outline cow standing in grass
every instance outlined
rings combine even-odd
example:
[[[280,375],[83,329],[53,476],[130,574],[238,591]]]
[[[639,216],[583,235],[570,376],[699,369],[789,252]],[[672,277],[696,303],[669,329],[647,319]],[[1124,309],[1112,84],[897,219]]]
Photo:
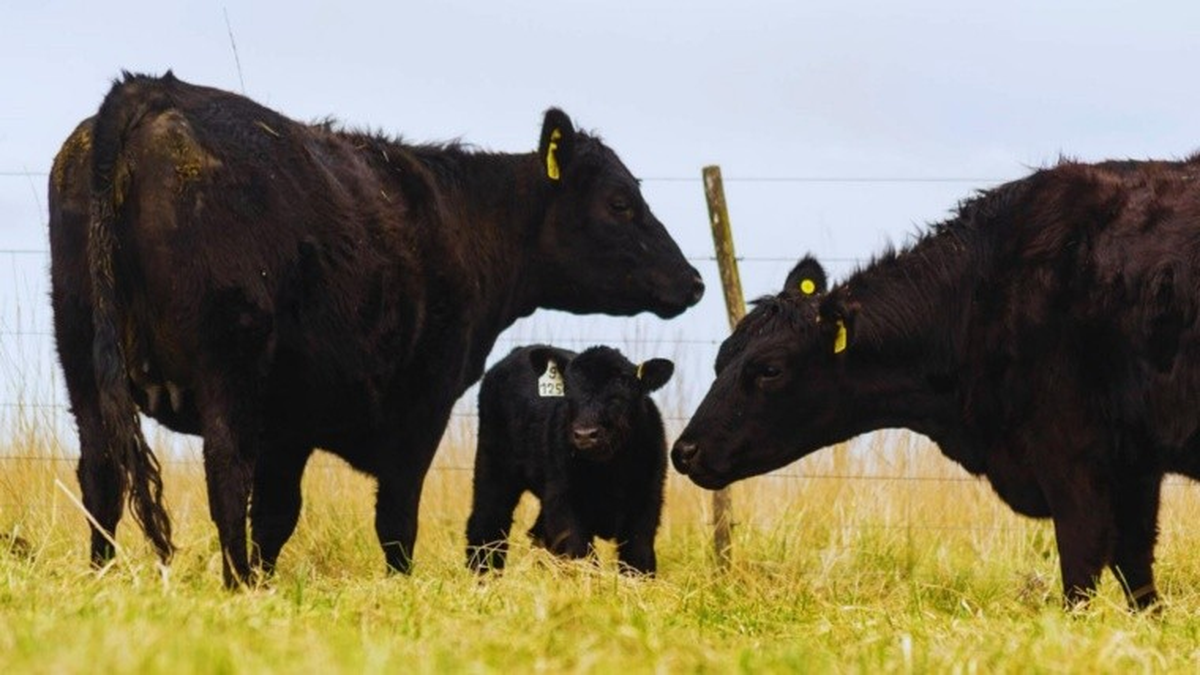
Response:
[[[134,514],[164,560],[173,548],[157,463],[139,431],[138,409],[179,431],[201,435],[211,514],[217,525],[228,586],[243,582],[252,569],[245,528],[250,515],[256,561],[269,571],[300,515],[300,476],[315,446],[328,449],[378,480],[375,526],[389,570],[410,570],[422,484],[456,398],[482,374],[485,359],[501,330],[540,307],[628,315],[644,311],[672,317],[699,301],[704,285],[641,196],[637,182],[613,152],[555,108],[545,114],[538,151],[522,154],[476,152],[457,145],[412,145],[381,136],[295,122],[242,96],[186,83],[168,74],[161,78],[128,75],[112,87],[97,115],[78,126],[56,158],[50,181],[51,273],[56,340],[80,436],[79,476],[85,504],[94,519],[91,559],[101,565],[114,554],[110,542],[129,492]]]
[[[998,495],[1021,515],[1053,518],[1066,598],[1073,605],[1091,594],[1105,565],[1121,579],[1131,606],[1146,607],[1157,599],[1152,570],[1161,484],[1166,472],[1200,476],[1200,160],[1179,162],[1066,163],[994,189],[960,206],[956,217],[936,227],[907,250],[882,256],[826,293],[821,267],[809,259],[799,264],[790,286],[777,296],[762,299],[721,348],[716,363],[717,379],[672,451],[675,466],[703,487],[718,488],[738,479],[776,469],[815,450],[883,427],[904,427],[926,435],[973,474],[986,476]]]
[[[614,349],[596,346],[579,354],[546,346],[518,348],[486,373],[480,386],[478,447],[475,468],[473,505],[467,528],[467,565],[478,571],[504,567],[513,512],[521,495],[528,490],[539,498],[541,509],[530,532],[534,542],[561,556],[580,558],[589,554],[595,536],[616,541],[622,571],[650,575],[656,572],[654,541],[661,513],[666,463],[666,444],[661,417],[649,394],[663,386],[673,374],[672,361],[654,358],[636,366]]]

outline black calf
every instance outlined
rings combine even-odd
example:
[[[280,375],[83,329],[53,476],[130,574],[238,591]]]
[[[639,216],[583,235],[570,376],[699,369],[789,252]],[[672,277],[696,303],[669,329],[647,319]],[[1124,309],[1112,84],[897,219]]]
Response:
[[[665,438],[661,416],[648,394],[662,387],[673,375],[673,362],[655,358],[636,366],[614,349],[594,346],[580,354],[547,346],[518,348],[484,375],[479,396],[479,426],[472,511],[467,527],[467,565],[478,572],[504,568],[508,534],[516,504],[524,491],[532,491],[541,502],[541,511],[529,533],[535,543],[563,557],[580,558],[589,554],[594,536],[617,541],[622,571],[652,575],[657,571],[653,542],[660,518],[666,462]]]

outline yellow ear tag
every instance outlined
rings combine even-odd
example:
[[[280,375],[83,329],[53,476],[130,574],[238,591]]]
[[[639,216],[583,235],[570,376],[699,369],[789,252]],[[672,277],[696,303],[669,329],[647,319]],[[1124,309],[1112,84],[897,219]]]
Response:
[[[837,322],[838,331],[834,341],[833,352],[836,354],[840,353],[846,350],[847,346],[847,332],[843,320],[839,318]]]
[[[560,179],[560,171],[556,156],[558,145],[558,141],[562,136],[561,131],[555,127],[551,133],[546,158],[546,171],[549,178],[556,181]]]
[[[638,364],[636,372],[636,376],[639,381],[642,380],[643,374],[644,362]]]
[[[801,281],[799,285],[800,291],[806,295],[811,295],[815,293],[816,289],[815,283],[810,279],[805,278]]]

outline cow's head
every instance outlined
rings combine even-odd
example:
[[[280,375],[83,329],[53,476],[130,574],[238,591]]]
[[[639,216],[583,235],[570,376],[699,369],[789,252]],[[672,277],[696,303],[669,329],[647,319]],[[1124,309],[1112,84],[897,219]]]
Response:
[[[700,300],[705,287],[697,271],[686,261],[679,248],[642,198],[639,183],[611,149],[598,138],[576,130],[570,118],[557,108],[546,112],[538,154],[539,171],[550,196],[539,237],[535,262],[542,292],[541,306],[581,313],[599,312],[627,316],[648,310],[664,318],[674,317]]]
[[[627,360],[619,351],[608,347],[592,347],[572,358],[562,351],[551,348],[537,348],[530,351],[530,364],[536,374],[546,373],[548,362],[553,359],[563,376],[568,407],[568,417],[565,431],[567,440],[580,456],[595,461],[608,461],[629,441],[636,421],[645,417],[639,413],[650,403],[647,395],[663,386],[673,374],[674,366],[668,359],[655,358],[636,365]]]
[[[840,440],[829,437],[832,429],[840,427],[838,404],[845,360],[853,353],[853,316],[840,302],[826,294],[826,275],[817,261],[805,257],[791,273],[782,293],[760,299],[720,348],[716,362],[716,380],[670,453],[675,468],[703,487],[717,489],[739,479],[777,469],[818,448]]]

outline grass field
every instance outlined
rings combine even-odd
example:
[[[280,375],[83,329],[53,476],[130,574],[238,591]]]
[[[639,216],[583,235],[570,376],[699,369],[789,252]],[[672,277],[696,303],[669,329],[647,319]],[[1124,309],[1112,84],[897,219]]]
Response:
[[[194,460],[168,464],[167,490],[181,551],[168,575],[162,574],[136,528],[127,519],[121,530],[118,562],[98,576],[85,567],[85,521],[73,499],[78,492],[72,460],[52,457],[57,441],[40,433],[38,424],[9,425],[0,453],[32,459],[0,459],[0,527],[27,540],[31,550],[0,555],[0,672],[731,672],[832,671],[1067,672],[1192,671],[1200,667],[1200,488],[1174,480],[1166,489],[1158,569],[1166,604],[1158,616],[1129,615],[1111,576],[1090,608],[1072,615],[1060,610],[1057,562],[1050,525],[1013,516],[982,484],[968,478],[929,446],[902,433],[881,434],[866,448],[825,450],[776,476],[753,479],[735,487],[735,564],[720,574],[709,559],[708,494],[673,474],[659,540],[660,577],[650,582],[618,576],[610,548],[602,548],[601,563],[558,564],[517,536],[506,574],[480,582],[462,567],[463,529],[469,506],[469,429],[452,430],[426,485],[415,573],[409,578],[384,576],[372,525],[373,484],[327,455],[316,458],[305,478],[305,508],[297,533],[283,553],[279,576],[267,588],[232,594],[222,590],[215,530],[208,519],[200,467]],[[522,503],[517,527],[531,523],[534,503]]]

